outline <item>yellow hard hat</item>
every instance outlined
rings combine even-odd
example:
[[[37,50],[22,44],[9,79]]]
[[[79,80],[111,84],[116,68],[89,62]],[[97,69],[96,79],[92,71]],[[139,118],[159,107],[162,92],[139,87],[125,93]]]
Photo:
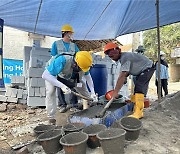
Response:
[[[89,70],[92,65],[92,60],[93,62],[91,54],[89,52],[85,51],[80,51],[76,53],[75,60],[77,64],[82,70],[84,72],[90,71]]]
[[[74,33],[73,28],[68,24],[66,24],[62,26],[61,30],[62,32],[66,32],[66,31]]]

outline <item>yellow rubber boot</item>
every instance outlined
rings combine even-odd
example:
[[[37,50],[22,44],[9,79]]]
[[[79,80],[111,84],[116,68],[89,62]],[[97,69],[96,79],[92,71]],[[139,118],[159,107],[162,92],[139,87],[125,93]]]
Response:
[[[133,117],[139,119],[143,117],[144,115],[143,116],[144,102],[144,94],[138,93],[136,93],[135,96],[135,100],[134,113],[128,117]]]
[[[131,102],[135,103],[135,95],[131,95]]]

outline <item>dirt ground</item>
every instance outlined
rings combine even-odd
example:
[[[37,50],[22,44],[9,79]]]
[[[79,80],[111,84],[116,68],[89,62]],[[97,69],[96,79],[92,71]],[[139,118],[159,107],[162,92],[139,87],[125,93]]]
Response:
[[[144,111],[145,117],[141,119],[143,126],[140,133],[138,140],[131,142],[126,142],[125,150],[125,154],[180,154],[180,82],[174,83],[169,83],[169,95],[161,100],[161,102],[155,101],[157,99],[156,92],[156,88],[153,81],[151,81],[149,87],[149,91],[148,96],[151,100],[151,106]],[[24,109],[24,106],[19,105],[5,112],[0,112],[0,154],[8,154],[14,153],[11,147],[16,148],[18,144],[23,143],[30,143],[32,144],[27,145],[30,153],[37,154],[44,154],[42,147],[36,143],[31,143],[37,137],[34,136],[33,129],[34,127],[41,123],[47,124],[47,121],[45,109],[41,108],[31,109],[33,108],[28,108]],[[69,112],[64,114],[59,113],[57,114],[58,120],[58,125],[62,125],[66,124]],[[87,154],[103,154],[102,148],[98,148],[94,150],[87,148]],[[64,154],[64,151],[62,151],[57,154]]]

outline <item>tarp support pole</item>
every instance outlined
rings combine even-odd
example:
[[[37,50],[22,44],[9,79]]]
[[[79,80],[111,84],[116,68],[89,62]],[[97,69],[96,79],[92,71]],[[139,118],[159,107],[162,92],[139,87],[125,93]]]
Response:
[[[40,3],[37,16],[36,19],[35,27],[34,28],[34,32],[33,33],[37,32],[36,31],[38,21],[41,8],[42,4],[42,0],[40,2]]]
[[[158,101],[160,104],[161,98],[161,86],[160,71],[161,71],[160,68],[160,29],[159,24],[160,26],[159,21],[159,0],[156,0],[156,12],[157,26],[157,34],[158,48]]]

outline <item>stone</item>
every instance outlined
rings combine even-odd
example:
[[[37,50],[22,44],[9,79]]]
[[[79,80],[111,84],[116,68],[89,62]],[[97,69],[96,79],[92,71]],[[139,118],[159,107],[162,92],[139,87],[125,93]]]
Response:
[[[0,104],[0,112],[5,112],[7,109],[7,103],[4,103]]]
[[[16,150],[16,154],[28,154],[29,152],[28,148],[25,146],[23,147],[17,151]]]
[[[7,106],[7,110],[11,110],[16,109],[16,105],[13,103],[9,103]]]

